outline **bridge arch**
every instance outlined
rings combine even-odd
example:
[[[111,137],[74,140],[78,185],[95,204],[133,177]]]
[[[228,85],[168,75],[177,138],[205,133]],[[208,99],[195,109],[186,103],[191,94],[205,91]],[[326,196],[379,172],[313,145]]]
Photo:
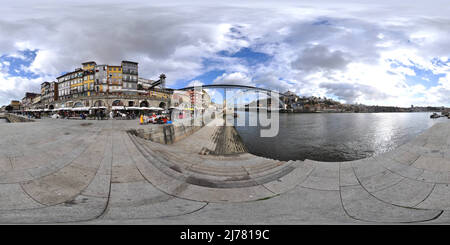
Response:
[[[106,106],[106,102],[102,100],[96,100],[93,104],[94,107]]]

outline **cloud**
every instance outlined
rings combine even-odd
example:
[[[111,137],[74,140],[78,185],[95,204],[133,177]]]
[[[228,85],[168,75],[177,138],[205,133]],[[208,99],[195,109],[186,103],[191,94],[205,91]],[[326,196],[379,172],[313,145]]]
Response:
[[[198,80],[194,80],[190,82],[189,82],[186,87],[200,86],[204,85],[204,83]]]
[[[225,73],[218,77],[212,82],[215,84],[225,84],[238,85],[255,86],[250,77],[240,72],[234,72],[234,73],[227,74],[229,73]]]
[[[0,72],[0,105],[5,105],[9,104],[11,100],[21,100],[25,96],[24,91],[40,91],[40,85],[43,81],[40,79],[46,79],[50,80],[49,77],[32,79],[21,77],[13,77],[9,76],[2,72]]]
[[[330,70],[344,70],[350,61],[350,56],[343,52],[339,50],[333,51],[329,50],[328,47],[320,45],[316,45],[311,47],[304,49],[297,59],[292,63],[292,67],[295,69],[301,70],[309,72],[311,71]]]
[[[353,104],[359,100],[384,100],[389,98],[391,96],[373,87],[368,85],[360,84],[338,83],[321,83],[319,86],[322,88],[326,89],[328,93],[335,95],[338,99],[343,100],[347,103]]]

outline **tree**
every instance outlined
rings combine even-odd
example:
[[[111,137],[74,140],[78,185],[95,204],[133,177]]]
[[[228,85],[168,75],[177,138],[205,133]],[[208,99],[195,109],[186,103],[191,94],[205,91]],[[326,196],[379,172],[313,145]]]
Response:
[[[142,84],[137,84],[137,90],[143,90],[143,88]]]

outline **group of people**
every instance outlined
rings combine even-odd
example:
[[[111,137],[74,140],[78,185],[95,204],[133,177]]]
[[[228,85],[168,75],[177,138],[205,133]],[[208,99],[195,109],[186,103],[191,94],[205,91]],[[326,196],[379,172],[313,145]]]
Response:
[[[109,115],[103,110],[91,110],[93,111],[85,112],[81,111],[77,112],[71,111],[60,111],[49,116],[52,118],[61,118],[65,119],[74,118],[79,118],[83,120],[87,119],[89,117],[98,120],[104,120],[109,118],[112,119],[124,119],[133,120],[139,118],[141,124],[147,124],[151,123],[156,124],[162,124],[171,123],[170,118],[166,115],[153,113],[149,114],[142,113],[138,114],[132,111],[128,112],[110,111]],[[40,118],[41,116],[39,112],[39,114],[35,113],[27,113],[27,117]]]
[[[171,122],[167,116],[163,115],[157,115],[154,113],[150,114],[152,115],[141,115],[140,118],[140,124],[147,124],[151,123],[156,124],[170,124]]]
[[[131,111],[124,112],[116,111],[115,112],[111,111],[110,114],[109,113],[111,119],[117,118],[124,119],[132,120],[136,119],[137,116],[135,112]]]

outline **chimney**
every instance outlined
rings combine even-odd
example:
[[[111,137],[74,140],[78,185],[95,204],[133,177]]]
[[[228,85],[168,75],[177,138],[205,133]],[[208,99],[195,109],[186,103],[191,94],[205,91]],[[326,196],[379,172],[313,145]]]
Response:
[[[166,77],[164,73],[160,75],[160,77],[161,85],[160,83],[161,88],[163,88],[164,90],[165,86],[165,79]]]

